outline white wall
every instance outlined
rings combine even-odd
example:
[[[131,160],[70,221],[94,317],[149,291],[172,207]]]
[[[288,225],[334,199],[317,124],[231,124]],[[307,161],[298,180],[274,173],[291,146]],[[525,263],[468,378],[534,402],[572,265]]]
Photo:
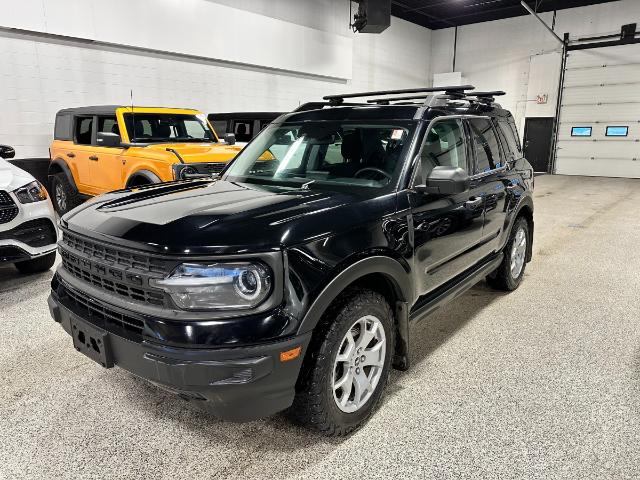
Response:
[[[546,55],[560,50],[560,45],[532,15],[459,27],[455,70],[461,72],[466,82],[475,85],[478,90],[505,90],[508,95],[498,100],[502,105],[512,111],[522,130],[525,116],[554,116],[560,61],[560,55]],[[561,38],[565,32],[570,33],[572,39],[579,37],[619,32],[622,24],[640,22],[640,0],[623,0],[609,3],[557,11],[555,30]],[[431,69],[433,74],[452,72],[454,28],[434,31],[432,35],[432,60]],[[538,93],[549,93],[548,105],[538,106],[533,101]],[[552,22],[553,14],[549,12],[541,15],[549,26]]]
[[[296,0],[218,0],[222,3],[249,10],[256,15],[272,15],[284,24],[297,21],[302,28],[346,39],[349,51],[332,51],[336,55],[350,58],[348,79],[324,79],[322,70],[312,73],[279,72],[262,65],[240,65],[212,60],[198,60],[175,55],[161,55],[119,47],[100,45],[0,30],[0,110],[0,142],[15,145],[18,158],[46,157],[52,135],[55,112],[65,107],[99,104],[129,104],[132,89],[135,104],[194,107],[206,112],[261,110],[288,111],[307,101],[320,100],[323,95],[358,90],[412,87],[428,84],[430,80],[431,31],[396,18],[389,29],[380,35],[354,34],[348,28],[348,4],[342,0],[319,0],[309,7]],[[306,64],[321,63],[319,59],[304,55],[304,38],[290,34],[292,30],[269,34],[268,49],[298,49]],[[142,38],[157,26],[140,21],[136,35]],[[257,53],[265,46],[258,35],[246,40]],[[90,18],[74,17],[73,23],[94,22],[92,13]],[[225,41],[215,45],[215,52],[226,52]],[[176,4],[189,1],[211,4],[210,0],[178,0]],[[39,10],[28,0],[21,5],[33,7],[35,16]],[[2,15],[0,24],[7,26],[8,16]],[[212,28],[224,18],[212,20]],[[49,27],[41,25],[40,31],[48,31]],[[17,29],[30,26],[14,24]],[[212,58],[221,58],[214,52]]]

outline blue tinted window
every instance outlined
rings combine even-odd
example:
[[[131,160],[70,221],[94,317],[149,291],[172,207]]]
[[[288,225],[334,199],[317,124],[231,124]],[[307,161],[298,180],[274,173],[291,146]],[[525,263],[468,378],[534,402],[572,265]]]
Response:
[[[622,136],[626,137],[628,134],[629,127],[627,126],[608,126],[606,129],[606,136]]]
[[[572,127],[571,134],[571,136],[583,136],[590,137],[592,134],[592,127]]]

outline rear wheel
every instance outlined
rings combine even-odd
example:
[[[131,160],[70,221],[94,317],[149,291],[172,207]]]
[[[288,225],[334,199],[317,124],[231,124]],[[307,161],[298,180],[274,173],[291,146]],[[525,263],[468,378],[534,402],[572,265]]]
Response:
[[[526,259],[529,237],[529,225],[524,217],[517,218],[504,251],[504,258],[497,270],[487,277],[487,281],[490,286],[498,290],[509,291],[515,290],[520,284],[524,275],[526,264]]]
[[[325,435],[336,436],[345,435],[360,427],[375,409],[383,394],[389,375],[394,343],[394,324],[392,311],[384,297],[375,292],[357,289],[347,292],[329,309],[315,332],[296,387],[296,396],[289,413],[296,421],[316,429]]]
[[[27,274],[42,272],[48,270],[52,267],[55,262],[56,257],[56,253],[55,251],[48,254],[32,259],[18,262],[14,264],[16,268],[20,273]]]
[[[52,198],[55,210],[61,216],[82,203],[82,200],[80,196],[70,183],[65,173],[60,172],[52,176]]]

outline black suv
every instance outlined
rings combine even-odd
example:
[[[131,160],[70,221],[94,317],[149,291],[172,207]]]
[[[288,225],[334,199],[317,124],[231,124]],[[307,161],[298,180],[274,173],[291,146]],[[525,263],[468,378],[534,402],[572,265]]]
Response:
[[[225,419],[243,422],[287,409],[293,418],[330,435],[344,435],[362,424],[380,401],[391,367],[407,369],[411,325],[484,278],[499,290],[517,289],[531,256],[533,231],[533,169],[523,157],[512,116],[493,101],[500,92],[471,93],[471,86],[439,89],[417,89],[331,96],[282,116],[264,129],[216,179],[180,181],[119,191],[98,197],[67,214],[61,221],[63,237],[59,245],[62,263],[53,279],[49,306],[53,317],[73,338],[74,347],[106,367],[116,365],[198,404]],[[345,98],[376,97],[362,103],[346,103]]]

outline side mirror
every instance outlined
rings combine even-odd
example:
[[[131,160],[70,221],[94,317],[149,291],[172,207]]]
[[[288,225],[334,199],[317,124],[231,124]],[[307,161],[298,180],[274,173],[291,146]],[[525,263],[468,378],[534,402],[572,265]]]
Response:
[[[98,146],[107,147],[121,147],[122,140],[119,134],[108,132],[97,132],[97,142]]]
[[[0,157],[4,159],[10,159],[15,157],[15,151],[13,147],[6,145],[0,145]]]
[[[470,178],[467,172],[463,168],[448,166],[436,166],[429,174],[424,185],[420,185],[414,186],[414,190],[425,193],[429,193],[439,195],[446,195],[462,193],[469,189],[470,183]]]
[[[236,139],[235,134],[231,133],[226,133],[224,136],[224,141],[229,145],[233,145],[236,143]]]

